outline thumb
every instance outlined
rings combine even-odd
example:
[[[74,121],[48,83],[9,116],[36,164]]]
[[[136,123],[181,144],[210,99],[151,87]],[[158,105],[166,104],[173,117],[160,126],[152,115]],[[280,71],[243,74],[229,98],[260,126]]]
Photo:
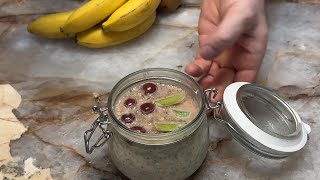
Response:
[[[238,40],[241,35],[247,31],[250,27],[250,22],[255,22],[251,19],[255,16],[247,12],[240,11],[239,7],[231,7],[225,15],[215,31],[209,35],[200,48],[199,53],[202,58],[207,60],[211,60],[216,57],[220,55],[224,50],[230,47]]]

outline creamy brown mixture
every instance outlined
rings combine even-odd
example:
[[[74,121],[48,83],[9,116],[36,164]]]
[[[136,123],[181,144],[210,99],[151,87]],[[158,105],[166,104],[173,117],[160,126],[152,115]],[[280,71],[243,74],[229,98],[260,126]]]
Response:
[[[130,129],[136,131],[143,133],[154,133],[169,132],[182,127],[191,122],[196,116],[199,110],[198,105],[189,93],[177,85],[155,82],[143,82],[145,83],[138,84],[130,88],[122,94],[120,96],[115,105],[115,113],[118,119]]]

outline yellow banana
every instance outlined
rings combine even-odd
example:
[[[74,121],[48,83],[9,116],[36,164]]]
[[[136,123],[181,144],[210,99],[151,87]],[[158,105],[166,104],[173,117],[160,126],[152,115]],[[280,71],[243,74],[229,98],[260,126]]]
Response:
[[[68,12],[66,12],[51,14],[41,17],[29,24],[27,28],[30,33],[44,37],[52,39],[60,39],[74,37],[76,33],[62,33],[60,30],[61,27],[67,20],[72,13],[72,11]]]
[[[69,18],[66,23],[62,26],[61,30],[64,32],[76,33],[87,30],[88,29],[94,26],[102,21],[115,11],[117,9],[124,4],[127,0],[91,0],[76,10],[74,12]]]
[[[139,36],[145,32],[151,27],[154,22],[156,18],[156,12],[155,12],[140,24],[133,28],[129,30],[120,32],[104,32],[101,26],[96,26],[86,31],[78,33],[77,36],[77,43],[84,46],[91,48],[100,48],[115,45],[120,44],[135,38]]]
[[[134,27],[142,22],[147,18],[155,11],[158,6],[160,2],[160,0],[130,0],[127,2],[114,12],[102,25],[103,29],[106,31],[125,31]]]

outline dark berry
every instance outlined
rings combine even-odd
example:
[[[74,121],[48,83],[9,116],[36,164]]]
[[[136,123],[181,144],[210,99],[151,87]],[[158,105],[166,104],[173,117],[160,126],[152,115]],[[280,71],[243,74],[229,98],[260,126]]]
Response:
[[[135,116],[131,113],[125,113],[127,114],[123,114],[121,117],[121,121],[123,121],[125,123],[130,123],[135,120]]]
[[[143,89],[145,92],[145,94],[149,94],[153,93],[157,90],[157,86],[155,84],[151,83],[146,83],[143,85]]]
[[[124,105],[129,108],[133,108],[137,103],[137,101],[136,100],[132,98],[128,98],[128,99],[124,101]]]
[[[146,129],[140,126],[134,126],[130,128],[132,130],[136,132],[145,133],[146,133]]]
[[[148,114],[152,113],[155,109],[155,105],[152,103],[145,103],[141,105],[140,108],[141,112],[144,114]]]

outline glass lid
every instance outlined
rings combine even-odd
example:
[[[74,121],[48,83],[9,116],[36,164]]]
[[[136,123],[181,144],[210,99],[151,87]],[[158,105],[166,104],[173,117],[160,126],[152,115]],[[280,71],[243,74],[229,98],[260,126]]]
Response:
[[[272,91],[257,85],[241,82],[237,82],[228,86],[225,91],[223,97],[223,103],[224,107],[222,111],[222,117],[227,123],[232,134],[241,144],[254,151],[265,156],[277,158],[287,156],[291,153],[299,150],[306,144],[307,138],[307,134],[310,133],[310,128],[307,124],[303,123],[297,113],[280,97],[276,93]]]

